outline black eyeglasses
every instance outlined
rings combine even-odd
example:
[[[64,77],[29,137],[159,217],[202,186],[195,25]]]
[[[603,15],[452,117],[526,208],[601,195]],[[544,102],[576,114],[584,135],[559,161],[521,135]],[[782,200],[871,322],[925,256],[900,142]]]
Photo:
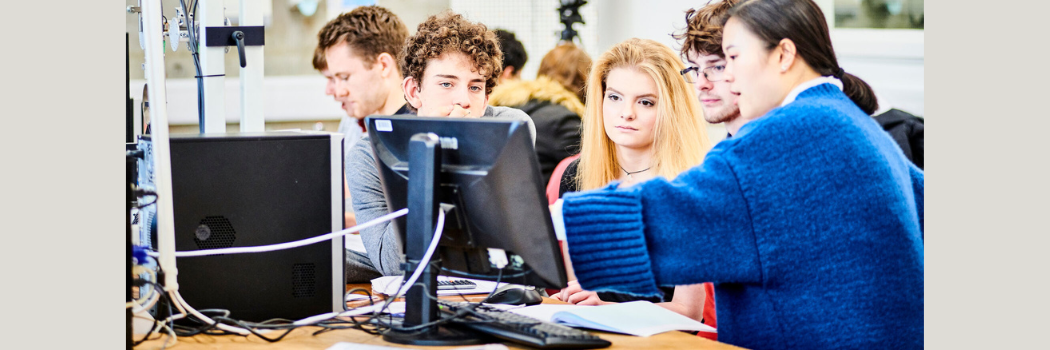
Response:
[[[704,74],[704,78],[710,82],[718,82],[724,80],[723,76],[726,66],[722,64],[720,65],[715,65],[701,69],[699,67],[693,66],[683,69],[680,73],[688,83],[694,83],[698,80],[700,71]]]

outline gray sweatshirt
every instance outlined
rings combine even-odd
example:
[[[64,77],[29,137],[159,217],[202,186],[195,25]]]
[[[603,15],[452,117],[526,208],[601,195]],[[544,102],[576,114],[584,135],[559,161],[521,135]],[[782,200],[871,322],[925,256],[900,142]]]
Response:
[[[352,205],[358,224],[365,223],[389,213],[381,182],[369,139],[366,134],[348,153],[345,160],[349,189],[352,199]],[[365,229],[360,232],[368,258],[377,271],[386,276],[401,275],[400,263],[403,262],[403,254],[395,239],[395,228],[389,221]],[[515,108],[487,106],[482,118],[506,118],[526,121],[533,141],[537,138],[535,125],[527,114]]]

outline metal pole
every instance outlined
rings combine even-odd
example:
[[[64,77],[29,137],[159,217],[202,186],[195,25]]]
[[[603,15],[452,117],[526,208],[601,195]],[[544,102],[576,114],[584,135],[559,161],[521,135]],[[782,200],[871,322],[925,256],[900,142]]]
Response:
[[[263,88],[264,56],[263,52],[264,46],[249,46],[243,47],[248,65],[239,71],[241,104],[240,127],[240,132],[263,132],[265,128],[265,121],[263,113]],[[259,0],[240,0],[240,22],[237,26],[263,26],[263,10]]]
[[[202,40],[198,43],[202,73],[203,74],[204,116],[203,133],[226,133],[225,108],[225,47],[215,46],[209,47],[204,44],[206,42],[208,27],[224,27],[224,8],[222,0],[199,0],[201,9],[199,20],[199,26]]]
[[[143,35],[145,39],[145,74],[150,104],[152,141],[154,165],[154,182],[157,194],[157,215],[159,266],[165,273],[164,287],[168,289],[177,289],[177,269],[175,263],[175,244],[169,138],[168,122],[166,111],[167,102],[166,97],[163,36],[161,18],[161,0],[143,0],[142,14],[144,25]]]

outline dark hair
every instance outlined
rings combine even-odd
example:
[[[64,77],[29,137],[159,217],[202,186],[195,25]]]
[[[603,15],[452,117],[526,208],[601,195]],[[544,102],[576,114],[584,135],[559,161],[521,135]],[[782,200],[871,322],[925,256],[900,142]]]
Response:
[[[385,8],[377,6],[361,6],[340,15],[326,24],[318,34],[318,49],[322,52],[340,43],[345,42],[356,52],[365,64],[365,68],[370,68],[380,54],[387,53],[396,58],[408,34],[407,26],[393,13]],[[318,63],[315,56],[315,69]]]
[[[430,59],[436,58],[447,52],[460,52],[471,58],[478,73],[486,78],[486,95],[490,94],[503,68],[502,63],[503,57],[494,33],[483,24],[468,21],[461,15],[448,11],[429,17],[417,27],[417,32],[408,39],[398,57],[400,67],[406,77],[412,77],[418,84],[422,84],[423,73]]]
[[[503,54],[503,68],[509,67],[513,67],[515,75],[520,74],[521,70],[527,61],[528,57],[525,49],[523,45],[516,37],[514,33],[501,29],[495,29],[494,32],[499,42],[500,48]]]
[[[699,9],[691,9],[687,11],[685,16],[687,27],[684,32],[671,35],[678,40],[684,40],[680,53],[682,57],[687,57],[689,52],[694,51],[703,55],[715,54],[723,58],[725,57],[721,44],[724,24],[728,17],[729,10],[736,4],[737,0],[724,0],[713,4],[709,1],[707,5]]]
[[[816,3],[811,0],[745,0],[732,8],[729,13],[731,18],[736,18],[771,48],[777,46],[782,39],[791,39],[797,50],[797,55],[819,74],[826,76],[834,76],[842,80],[844,93],[867,114],[873,114],[878,108],[877,100],[870,86],[865,82],[852,74],[844,73],[839,66],[831,41],[828,27],[824,15]]]

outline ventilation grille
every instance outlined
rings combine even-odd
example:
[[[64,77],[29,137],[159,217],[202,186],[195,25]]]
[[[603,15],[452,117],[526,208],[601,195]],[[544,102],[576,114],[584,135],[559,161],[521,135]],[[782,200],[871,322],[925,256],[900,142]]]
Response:
[[[292,294],[294,298],[306,298],[315,297],[317,292],[316,283],[316,268],[314,263],[297,263],[292,266],[292,285],[293,289]]]
[[[232,247],[236,239],[236,235],[231,223],[225,217],[219,216],[209,216],[202,220],[194,233],[194,241],[199,249],[208,249],[227,248]]]

